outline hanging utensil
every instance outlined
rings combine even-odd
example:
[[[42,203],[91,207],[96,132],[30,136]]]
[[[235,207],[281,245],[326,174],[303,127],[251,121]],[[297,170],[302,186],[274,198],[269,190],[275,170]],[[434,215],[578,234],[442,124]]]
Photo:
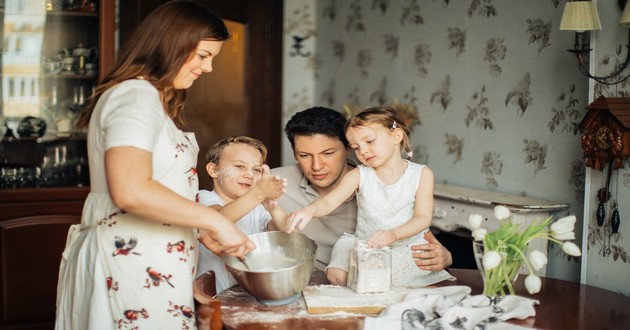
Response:
[[[598,226],[602,226],[603,225],[606,213],[604,206],[604,202],[600,201],[598,205],[596,216],[597,218],[597,224]]]
[[[618,209],[618,204],[615,200],[615,202],[613,205],[613,210],[611,218],[611,225],[612,233],[618,233],[619,228],[620,224],[620,217]]]

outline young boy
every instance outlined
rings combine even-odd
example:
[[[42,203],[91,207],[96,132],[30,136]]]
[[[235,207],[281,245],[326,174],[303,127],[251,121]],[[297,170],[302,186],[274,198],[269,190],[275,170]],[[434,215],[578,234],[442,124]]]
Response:
[[[287,213],[277,205],[276,199],[280,197],[286,188],[286,179],[269,175],[269,167],[264,163],[268,151],[261,141],[245,136],[227,138],[216,143],[208,151],[206,155],[206,170],[212,179],[213,191],[201,190],[199,193],[200,203],[215,209],[235,223],[237,227],[247,235],[274,230],[284,230]],[[201,242],[197,273],[198,276],[211,269],[215,271],[217,292],[223,291],[237,283],[226,270],[223,260],[206,247],[212,247],[213,241],[207,236],[202,233],[199,238]]]

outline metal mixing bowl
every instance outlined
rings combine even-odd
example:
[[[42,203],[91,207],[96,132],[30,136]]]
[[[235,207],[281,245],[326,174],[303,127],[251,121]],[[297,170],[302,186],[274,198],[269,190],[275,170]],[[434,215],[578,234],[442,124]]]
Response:
[[[255,297],[262,303],[269,305],[281,305],[289,303],[296,299],[307,284],[313,270],[315,254],[317,247],[314,241],[305,235],[297,232],[289,233],[278,231],[250,235],[249,237],[257,247],[245,257],[245,263],[235,257],[228,255],[223,256],[228,269],[242,288]]]

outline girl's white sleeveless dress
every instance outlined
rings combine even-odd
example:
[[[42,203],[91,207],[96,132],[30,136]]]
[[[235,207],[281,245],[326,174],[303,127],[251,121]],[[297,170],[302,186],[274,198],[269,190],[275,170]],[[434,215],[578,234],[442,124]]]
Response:
[[[105,150],[117,146],[131,146],[152,152],[153,161],[153,178],[176,193],[194,202],[198,189],[196,166],[198,148],[194,135],[182,132],[164,112],[157,89],[144,80],[130,80],[122,83],[103,94],[91,118],[88,136],[88,143],[91,189],[84,206],[81,224],[72,226],[69,232],[65,250],[62,256],[58,286],[56,329],[195,329],[194,306],[192,288],[197,260],[197,230],[150,221],[131,215],[114,205],[108,192],[104,163]]]
[[[360,181],[357,196],[358,213],[357,217],[356,238],[350,235],[344,235],[335,243],[328,268],[333,267],[349,271],[349,256],[356,239],[366,240],[377,230],[388,230],[399,226],[410,220],[413,216],[415,201],[415,197],[420,181],[423,165],[407,161],[408,165],[401,177],[395,183],[388,185],[382,182],[372,167],[359,164]],[[424,237],[428,227],[417,234],[409,238],[395,242],[391,247],[392,259],[392,286],[423,286],[439,282],[453,277],[446,271],[434,272],[420,270],[415,264],[410,247],[414,245],[427,243]]]

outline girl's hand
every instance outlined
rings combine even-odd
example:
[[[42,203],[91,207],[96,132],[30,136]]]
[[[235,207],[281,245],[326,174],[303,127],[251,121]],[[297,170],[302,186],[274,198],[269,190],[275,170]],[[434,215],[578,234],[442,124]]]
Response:
[[[379,248],[383,247],[388,246],[395,242],[397,239],[395,235],[392,231],[388,230],[377,230],[366,242],[368,247],[375,248]]]
[[[310,221],[312,219],[314,212],[310,211],[307,207],[303,209],[298,211],[293,212],[288,216],[286,224],[286,233],[290,233],[297,227],[298,230],[302,231]]]

